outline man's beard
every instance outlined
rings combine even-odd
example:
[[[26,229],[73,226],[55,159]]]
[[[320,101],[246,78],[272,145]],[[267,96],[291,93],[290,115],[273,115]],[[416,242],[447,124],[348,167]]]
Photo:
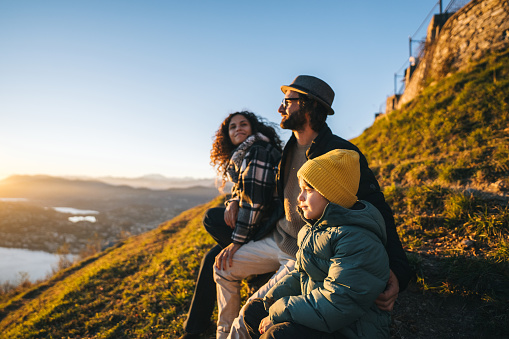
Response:
[[[306,123],[306,113],[300,107],[299,110],[295,112],[290,115],[283,116],[283,119],[282,119],[280,124],[281,128],[285,129],[289,129],[295,131],[302,130],[304,127]]]

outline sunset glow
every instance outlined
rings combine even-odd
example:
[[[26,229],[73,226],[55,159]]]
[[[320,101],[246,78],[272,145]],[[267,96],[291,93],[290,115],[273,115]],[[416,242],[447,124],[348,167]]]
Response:
[[[152,172],[171,177],[207,178],[216,175],[209,163],[211,140],[221,121],[231,112],[248,109],[278,124],[280,119],[277,109],[282,97],[280,86],[290,83],[297,74],[311,74],[326,80],[337,92],[333,107],[337,114],[328,120],[333,132],[346,138],[355,137],[374,122],[374,113],[384,109],[386,97],[392,94],[394,73],[408,60],[408,36],[414,33],[435,5],[437,1],[345,2],[327,0],[315,5],[305,1],[240,3],[231,1],[193,3],[168,1],[43,1],[4,1],[0,3],[0,135],[0,179],[15,174],[34,174],[138,177]],[[283,131],[282,140],[289,139],[289,131]]]

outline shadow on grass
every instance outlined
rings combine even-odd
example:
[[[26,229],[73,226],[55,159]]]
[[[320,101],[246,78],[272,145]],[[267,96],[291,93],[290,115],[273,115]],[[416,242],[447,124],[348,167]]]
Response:
[[[477,338],[505,338],[509,337],[507,326],[509,322],[509,277],[508,263],[489,259],[460,257],[442,258],[431,254],[427,256],[412,254],[410,260],[417,275],[415,280],[410,283],[408,289],[400,294],[393,313],[392,338]]]

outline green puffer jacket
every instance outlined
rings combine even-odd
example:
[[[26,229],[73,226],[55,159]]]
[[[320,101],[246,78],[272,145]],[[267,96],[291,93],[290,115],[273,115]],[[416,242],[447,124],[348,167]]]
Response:
[[[274,323],[290,321],[325,332],[339,332],[347,338],[389,338],[390,313],[379,310],[374,301],[384,289],[389,278],[389,264],[387,254],[384,247],[386,240],[385,224],[382,216],[376,208],[368,202],[360,201],[351,210],[332,203],[328,204],[321,218],[312,226],[307,219],[307,224],[301,229],[298,235],[299,250],[297,254],[296,268],[271,289],[266,296],[266,300],[277,300],[268,310],[270,318]]]

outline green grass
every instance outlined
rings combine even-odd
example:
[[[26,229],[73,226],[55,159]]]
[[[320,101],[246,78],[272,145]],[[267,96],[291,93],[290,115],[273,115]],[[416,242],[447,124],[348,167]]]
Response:
[[[364,153],[383,187],[384,193],[394,212],[399,234],[417,278],[416,282],[422,292],[440,295],[445,298],[460,297],[479,308],[480,316],[476,324],[482,333],[496,336],[506,332],[505,325],[509,319],[509,214],[507,190],[509,180],[509,51],[491,55],[462,71],[442,79],[428,79],[429,85],[419,96],[402,108],[378,120],[360,136],[352,140]]]
[[[460,298],[467,306],[479,308],[479,316],[473,320],[481,333],[494,336],[504,333],[509,315],[509,215],[507,191],[509,181],[509,51],[489,56],[465,70],[442,79],[429,79],[429,86],[417,97],[401,109],[379,119],[359,137],[353,140],[365,154],[382,187],[387,200],[393,209],[400,237],[416,276],[416,284],[423,294],[431,294],[446,298]],[[49,280],[38,284],[25,283],[16,289],[0,294],[0,338],[175,338],[182,334],[182,327],[193,292],[197,272],[203,254],[214,245],[202,226],[202,217],[206,209],[220,205],[223,199],[219,198],[207,204],[191,209],[154,230],[138,236],[127,238],[119,244],[60,271]]]
[[[392,183],[407,185],[419,184],[424,181],[433,181],[439,178],[448,183],[459,181],[464,184],[475,181],[480,184],[490,183],[495,179],[507,180],[509,173],[509,148],[507,140],[507,130],[509,119],[509,52],[491,55],[480,62],[472,65],[466,70],[440,80],[429,86],[416,98],[401,109],[397,110],[378,120],[361,135],[353,140],[371,161],[371,165],[388,185]],[[493,77],[494,69],[497,73],[496,82]],[[476,181],[472,176],[478,172]]]

